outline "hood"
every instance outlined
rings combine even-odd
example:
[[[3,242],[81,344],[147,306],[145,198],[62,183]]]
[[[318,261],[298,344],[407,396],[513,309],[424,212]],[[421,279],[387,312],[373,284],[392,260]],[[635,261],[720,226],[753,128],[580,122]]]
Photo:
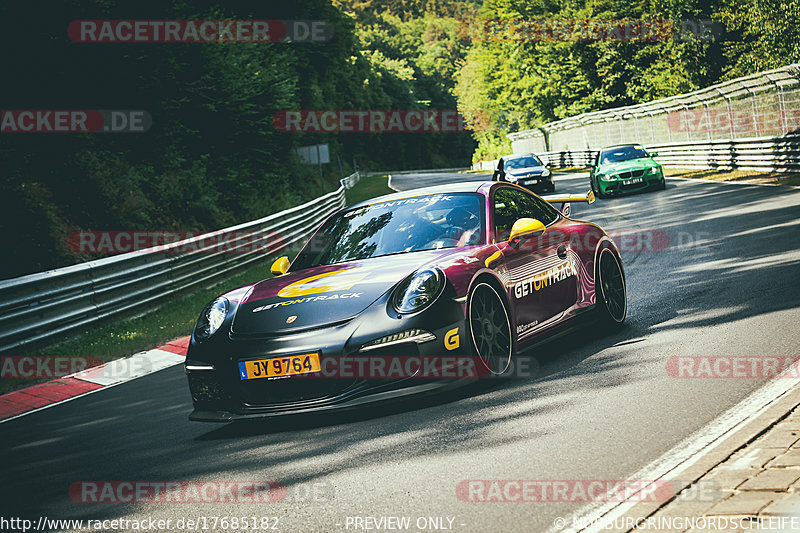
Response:
[[[653,167],[658,165],[650,156],[645,158],[640,158],[612,163],[606,163],[600,166],[600,172],[604,174],[611,173],[616,173],[626,171]]]
[[[515,176],[523,175],[528,174],[541,174],[545,172],[546,167],[542,166],[531,166],[533,167],[516,168],[512,170],[506,170],[506,173]]]
[[[357,315],[411,273],[419,268],[432,265],[442,258],[457,252],[453,248],[393,255],[345,263],[309,268],[259,282],[237,310],[232,326],[232,333],[246,335],[287,333],[344,321]]]

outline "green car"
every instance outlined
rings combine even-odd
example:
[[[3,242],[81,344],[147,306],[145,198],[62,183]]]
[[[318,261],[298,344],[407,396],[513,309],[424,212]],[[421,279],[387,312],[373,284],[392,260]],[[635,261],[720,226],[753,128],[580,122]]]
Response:
[[[666,189],[662,166],[653,160],[657,153],[650,154],[640,145],[619,145],[602,149],[598,154],[590,171],[590,183],[592,191],[600,198],[606,198],[610,196],[630,192],[634,192],[652,189]]]

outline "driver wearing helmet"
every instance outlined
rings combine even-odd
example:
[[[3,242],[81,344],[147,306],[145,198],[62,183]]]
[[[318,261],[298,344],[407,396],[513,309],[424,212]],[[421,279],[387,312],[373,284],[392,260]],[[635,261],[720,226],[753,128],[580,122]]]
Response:
[[[480,225],[479,217],[471,210],[460,206],[452,209],[446,216],[446,221],[448,225],[444,232],[444,237],[456,241],[460,247],[467,244],[472,240],[477,238]]]

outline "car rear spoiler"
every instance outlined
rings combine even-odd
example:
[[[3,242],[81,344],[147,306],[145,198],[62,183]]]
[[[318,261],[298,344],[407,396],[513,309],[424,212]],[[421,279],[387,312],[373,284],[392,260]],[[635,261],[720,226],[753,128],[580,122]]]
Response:
[[[573,195],[569,196],[553,195],[542,196],[542,199],[552,204],[561,203],[560,212],[565,216],[570,216],[571,212],[570,202],[585,202],[588,204],[594,203],[595,199],[594,192],[590,190],[583,196]]]
[[[590,191],[583,196],[573,195],[568,196],[556,195],[549,195],[540,197],[551,204],[559,203],[580,202],[584,202],[591,205],[595,200],[594,192]]]

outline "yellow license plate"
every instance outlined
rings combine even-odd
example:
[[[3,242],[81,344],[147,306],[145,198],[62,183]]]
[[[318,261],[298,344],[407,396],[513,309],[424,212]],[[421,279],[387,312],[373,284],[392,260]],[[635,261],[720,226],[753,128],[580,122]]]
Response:
[[[319,354],[315,353],[306,354],[249,361],[239,362],[240,379],[244,380],[251,379],[272,378],[317,372],[321,370],[319,358]]]

